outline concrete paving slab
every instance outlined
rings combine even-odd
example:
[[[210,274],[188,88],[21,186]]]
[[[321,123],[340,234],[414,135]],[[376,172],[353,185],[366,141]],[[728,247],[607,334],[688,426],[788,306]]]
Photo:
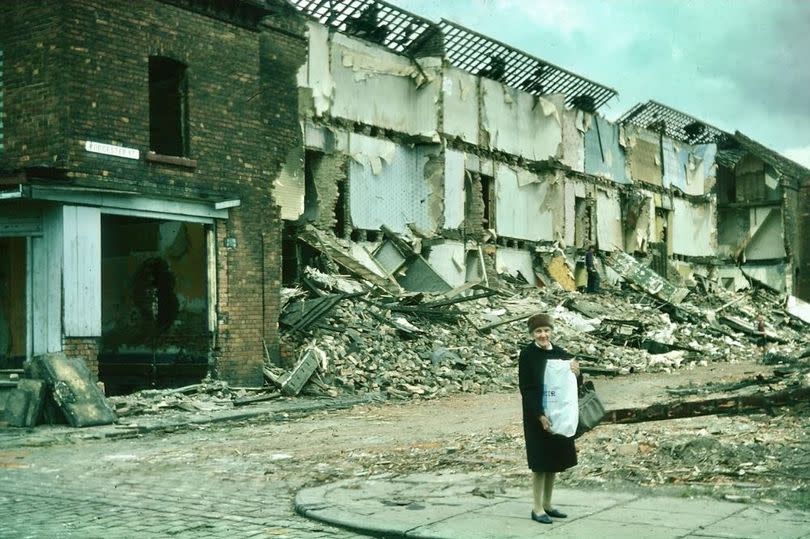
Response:
[[[767,537],[771,539],[800,539],[810,535],[810,514],[791,511],[784,514],[774,511],[770,508],[748,507],[741,511],[725,518],[707,527],[703,530],[706,534],[733,539],[755,537]]]
[[[548,537],[561,538],[599,537],[604,539],[634,537],[665,539],[692,537],[736,539],[765,537],[804,539],[810,534],[810,513],[799,511],[783,511],[777,507],[759,508],[705,498],[691,499],[648,496],[641,497],[636,494],[561,488],[555,489],[554,505],[571,516],[566,519],[554,519],[553,525],[544,525],[530,520],[531,500],[529,489],[503,488],[504,481],[501,477],[479,474],[420,475],[371,479],[356,478],[302,490],[296,496],[296,510],[304,516],[357,531],[387,536],[431,539]],[[496,497],[487,489],[484,496],[473,494],[483,492],[482,485],[499,492]]]
[[[704,514],[709,514],[719,516],[727,516],[745,509],[747,506],[736,503],[701,498],[678,498],[653,496],[640,497],[629,505],[636,509],[659,511],[664,509],[669,512],[676,513],[693,514],[697,513]],[[705,504],[700,502],[703,500],[708,500],[712,503]]]
[[[550,525],[542,524],[532,521],[526,512],[522,518],[504,517],[495,519],[490,515],[469,513],[460,515],[410,530],[404,537],[423,539],[444,539],[453,538],[476,539],[515,539],[539,536],[545,537],[548,532],[552,531],[554,524]]]
[[[691,513],[670,513],[662,510],[644,509],[638,509],[631,506],[624,506],[609,509],[592,515],[594,521],[621,523],[629,522],[647,525],[654,525],[681,530],[685,533],[695,529],[713,524],[724,517],[708,514],[701,514],[696,510]]]
[[[551,530],[541,536],[558,539],[571,539],[589,537],[597,537],[601,539],[622,539],[633,538],[656,539],[680,539],[686,532],[682,529],[668,528],[655,525],[632,522],[621,522],[598,521],[587,518],[567,522],[557,521],[551,526]]]

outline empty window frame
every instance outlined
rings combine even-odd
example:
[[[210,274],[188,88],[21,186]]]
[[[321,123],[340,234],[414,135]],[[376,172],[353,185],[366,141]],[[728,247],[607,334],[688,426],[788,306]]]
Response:
[[[150,150],[161,155],[188,157],[189,153],[187,86],[187,65],[172,59],[153,55],[149,60],[149,99],[150,121]]]

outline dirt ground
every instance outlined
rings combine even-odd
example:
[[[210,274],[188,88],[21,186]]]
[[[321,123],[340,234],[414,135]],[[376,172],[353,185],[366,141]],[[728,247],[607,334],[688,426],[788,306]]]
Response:
[[[232,437],[226,443],[236,452],[261,452],[266,475],[299,486],[370,474],[449,470],[471,470],[498,473],[511,487],[527,482],[518,393],[476,394],[457,395],[434,400],[356,407],[349,410],[324,412],[279,423],[251,424],[251,438],[264,440],[259,450],[251,439],[234,445]],[[624,490],[647,489],[681,495],[706,494],[733,501],[779,504],[806,509],[810,504],[810,409],[806,406],[741,416],[711,416],[620,425],[601,425],[578,441],[579,465],[560,476],[560,484]],[[772,368],[751,363],[715,364],[667,374],[645,374],[609,379],[593,378],[608,407],[648,405],[666,397],[668,388],[692,387],[710,382],[730,382],[772,372]]]

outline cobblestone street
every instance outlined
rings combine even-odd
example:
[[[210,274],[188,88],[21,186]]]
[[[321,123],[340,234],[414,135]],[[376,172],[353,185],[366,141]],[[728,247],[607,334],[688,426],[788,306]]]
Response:
[[[128,440],[106,440],[56,446],[24,448],[0,452],[0,519],[3,523],[0,536],[10,538],[74,537],[79,538],[154,537],[279,537],[350,538],[358,535],[310,521],[293,513],[292,499],[297,485],[265,474],[265,468],[258,467],[251,471],[238,456],[238,450],[228,451],[225,433],[238,439],[248,437],[251,427],[223,428],[202,439],[198,431]],[[215,441],[217,433],[222,434],[222,441]]]

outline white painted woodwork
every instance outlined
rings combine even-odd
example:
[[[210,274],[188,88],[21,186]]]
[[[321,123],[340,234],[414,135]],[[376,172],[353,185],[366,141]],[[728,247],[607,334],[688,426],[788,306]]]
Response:
[[[63,252],[64,268],[63,279],[64,301],[64,334],[68,337],[92,337],[101,335],[101,229],[100,212],[98,208],[65,205],[63,209]]]

